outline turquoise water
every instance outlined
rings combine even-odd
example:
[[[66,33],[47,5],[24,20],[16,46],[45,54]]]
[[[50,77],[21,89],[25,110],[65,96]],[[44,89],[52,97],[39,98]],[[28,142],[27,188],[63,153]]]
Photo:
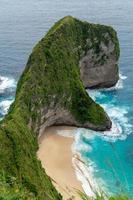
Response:
[[[82,136],[79,142],[83,144],[80,150],[87,163],[91,160],[93,164],[95,177],[104,181],[108,190],[113,193],[117,193],[121,191],[127,192],[133,196],[133,147],[133,130],[133,106],[132,102],[133,98],[133,77],[133,28],[132,24],[133,20],[133,0],[85,0],[81,1],[79,0],[73,1],[55,0],[51,1],[47,0],[25,0],[21,1],[13,0],[1,0],[0,3],[0,80],[0,118],[4,116],[10,104],[13,100],[15,93],[16,83],[23,70],[27,60],[28,56],[31,52],[34,45],[48,30],[55,21],[66,15],[71,15],[87,21],[111,25],[117,30],[121,46],[120,72],[123,76],[121,82],[118,87],[109,91],[91,91],[91,96],[98,102],[103,105],[113,121],[113,129],[111,132],[105,133],[105,136],[98,134],[92,139]],[[91,145],[91,151],[86,149]]]
[[[120,84],[119,87],[113,89],[109,91],[89,91],[90,95],[99,103],[103,106],[109,115],[112,120],[113,124],[112,130],[107,132],[101,133],[97,133],[93,131],[88,132],[88,136],[83,134],[84,130],[82,130],[79,138],[77,143],[77,148],[80,152],[85,161],[89,167],[90,163],[93,168],[93,175],[99,183],[99,187],[100,189],[104,188],[107,192],[115,194],[121,193],[128,194],[133,196],[133,147],[132,149],[133,139],[132,130],[133,128],[132,123],[133,125],[132,118],[132,106],[129,101],[123,102],[123,98],[118,100],[119,96],[118,96],[124,89],[124,85]],[[89,134],[90,133],[95,137],[90,137]],[[78,147],[82,142],[82,146]]]

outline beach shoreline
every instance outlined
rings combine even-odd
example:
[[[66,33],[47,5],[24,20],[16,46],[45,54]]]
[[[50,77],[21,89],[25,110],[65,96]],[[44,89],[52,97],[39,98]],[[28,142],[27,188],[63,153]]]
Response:
[[[38,138],[39,145],[39,149],[37,153],[39,160],[41,160],[42,166],[45,168],[46,172],[50,177],[53,183],[57,189],[62,195],[64,200],[69,199],[67,198],[72,198],[77,200],[80,199],[79,195],[77,194],[77,190],[83,191],[82,187],[82,183],[77,179],[76,175],[76,171],[74,165],[74,160],[78,157],[74,155],[72,151],[72,147],[74,140],[72,136],[76,130],[77,129],[76,127],[58,126],[54,126],[46,129],[42,135]],[[69,137],[65,137],[65,131],[66,133]]]

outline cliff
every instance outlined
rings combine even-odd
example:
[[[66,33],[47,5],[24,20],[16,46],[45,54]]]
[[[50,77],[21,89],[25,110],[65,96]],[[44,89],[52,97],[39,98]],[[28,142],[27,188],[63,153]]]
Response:
[[[111,122],[104,110],[89,97],[81,80],[80,75],[80,70],[79,65],[87,54],[88,50],[87,42],[89,37],[89,30],[96,30],[105,33],[109,28],[114,33],[113,29],[105,26],[93,25],[86,22],[82,22],[72,17],[65,17],[54,25],[47,34],[35,47],[31,55],[30,56],[25,69],[18,83],[15,100],[8,113],[0,124],[0,172],[5,174],[5,179],[7,182],[13,178],[17,179],[17,183],[22,185],[27,192],[27,190],[38,199],[62,199],[61,195],[56,190],[52,184],[50,179],[42,168],[40,163],[35,156],[38,148],[37,137],[46,127],[53,125],[61,125],[63,124],[89,128],[97,130],[105,130],[111,128]]]
[[[88,31],[91,27],[89,23],[83,22],[71,17],[65,17],[65,18],[56,23],[48,33],[35,47],[29,59],[25,70],[18,84],[17,94],[16,98],[16,102],[22,101],[25,106],[28,107],[28,111],[30,115],[28,118],[29,122],[29,126],[38,133],[44,130],[47,126],[56,125],[72,125],[76,126],[89,128],[97,130],[105,130],[110,128],[111,123],[108,117],[102,108],[93,101],[88,95],[86,91],[80,78],[79,62],[85,51],[86,45],[86,41],[88,37]]]
[[[118,60],[120,55],[119,42],[117,36],[117,35],[114,29],[110,27],[101,25],[88,24],[88,31],[87,35],[85,39],[85,49],[81,58],[79,63],[80,69],[81,78],[86,88],[108,88],[114,86],[117,82],[119,78]]]

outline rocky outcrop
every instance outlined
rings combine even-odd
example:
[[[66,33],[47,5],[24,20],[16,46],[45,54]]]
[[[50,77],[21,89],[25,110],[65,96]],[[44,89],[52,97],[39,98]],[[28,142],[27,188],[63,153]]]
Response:
[[[102,40],[98,38],[96,34],[93,41],[89,40],[88,41],[88,51],[80,61],[80,70],[81,78],[83,81],[85,87],[88,88],[108,88],[114,86],[117,82],[119,78],[118,62],[119,54],[119,44],[117,36],[114,30],[112,30],[109,28],[106,33],[102,33],[100,37],[101,38],[102,36]],[[94,48],[90,48],[93,46],[97,48],[97,50]],[[113,38],[111,34],[112,33],[114,34]]]
[[[41,119],[41,123],[38,130],[38,127],[36,127],[36,132],[40,132],[39,133],[41,136],[42,134],[46,128],[51,126],[54,125],[64,125],[80,127],[89,128],[93,130],[100,131],[102,131],[110,129],[111,125],[111,122],[108,116],[105,114],[108,120],[107,119],[107,123],[100,125],[96,125],[92,123],[88,122],[84,123],[84,125],[76,120],[72,114],[67,110],[59,106],[57,106],[55,107],[44,111],[43,109],[43,114]],[[44,119],[45,117],[45,121],[44,123]]]
[[[84,87],[83,83],[80,78],[79,65],[80,62],[81,69],[85,58],[89,64],[89,56],[93,57],[93,61],[100,63],[100,58],[102,57],[103,53],[98,45],[100,42],[101,48],[105,49],[103,41],[103,37],[106,33],[106,43],[110,44],[110,40],[107,38],[107,34],[109,27],[91,24],[80,21],[72,17],[68,16],[56,23],[42,40],[36,45],[29,59],[25,70],[19,83],[20,89],[24,91],[24,95],[20,97],[23,99],[27,97],[27,102],[30,107],[30,116],[29,127],[36,132],[39,133],[47,127],[53,125],[70,125],[88,128],[95,130],[106,130],[111,128],[111,121],[101,106],[95,103],[89,96]],[[99,57],[96,58],[96,53],[98,53],[99,48]],[[111,44],[110,47],[108,51],[111,51]],[[27,75],[29,79],[26,79]],[[96,35],[98,39],[96,40]],[[111,27],[111,31],[113,31]]]

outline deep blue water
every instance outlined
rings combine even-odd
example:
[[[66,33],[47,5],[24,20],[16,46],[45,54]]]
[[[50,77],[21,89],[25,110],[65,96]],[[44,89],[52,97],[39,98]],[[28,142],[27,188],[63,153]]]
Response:
[[[21,1],[15,0],[10,1],[8,0],[1,0],[0,3],[0,76],[2,80],[0,83],[0,118],[5,114],[9,105],[13,99],[15,93],[16,83],[24,68],[28,57],[31,52],[34,45],[48,30],[55,21],[66,15],[72,15],[81,19],[96,23],[111,25],[117,30],[121,46],[120,73],[128,78],[122,80],[123,87],[121,84],[117,89],[109,91],[93,91],[91,94],[97,101],[103,105],[113,120],[114,124],[113,131],[109,133],[110,137],[102,137],[98,135],[91,140],[81,136],[80,142],[82,142],[83,146],[89,145],[92,147],[92,151],[87,151],[82,148],[81,151],[82,155],[87,161],[92,160],[96,169],[94,173],[96,178],[103,178],[106,183],[106,186],[111,192],[116,193],[120,191],[127,192],[133,196],[133,133],[132,129],[133,121],[133,106],[132,102],[133,98],[133,48],[133,24],[132,26],[133,18],[133,1],[131,0],[123,1],[125,0],[78,0],[74,1],[70,0],[65,1],[63,0],[55,0],[51,1],[47,0],[25,0]]]

